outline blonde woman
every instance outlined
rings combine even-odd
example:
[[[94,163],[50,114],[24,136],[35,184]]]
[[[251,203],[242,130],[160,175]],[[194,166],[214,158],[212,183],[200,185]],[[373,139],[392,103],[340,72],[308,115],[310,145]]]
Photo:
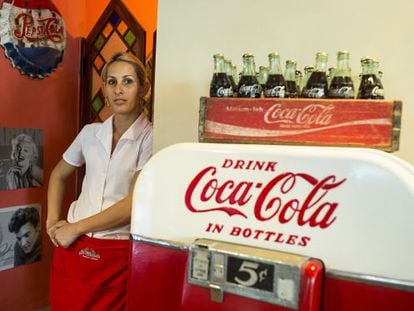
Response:
[[[104,67],[101,74],[105,101],[112,109],[113,115],[104,122],[86,125],[66,151],[52,172],[49,180],[48,199],[47,232],[52,242],[56,246],[51,273],[51,310],[124,310],[126,301],[126,285],[129,250],[129,227],[133,186],[142,168],[150,157],[152,149],[152,125],[143,112],[143,98],[149,93],[149,86],[144,65],[132,54],[120,53],[113,56]],[[79,197],[69,208],[67,219],[63,220],[61,215],[63,198],[66,181],[76,168],[85,165],[86,171]]]

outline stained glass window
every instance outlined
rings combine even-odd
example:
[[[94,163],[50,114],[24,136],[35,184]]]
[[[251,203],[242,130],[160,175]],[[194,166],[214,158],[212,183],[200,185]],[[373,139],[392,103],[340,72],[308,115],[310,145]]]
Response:
[[[96,37],[93,43],[93,50],[92,55],[95,55],[92,60],[93,64],[92,69],[90,96],[88,96],[90,101],[89,103],[94,120],[89,120],[98,122],[103,121],[111,115],[111,109],[104,104],[105,101],[102,93],[101,86],[102,83],[100,77],[101,71],[105,63],[112,57],[114,53],[122,51],[129,51],[136,52],[137,45],[140,44],[137,39],[138,34],[134,32],[116,11],[113,11],[109,16],[100,33]]]
[[[124,38],[127,43],[129,47],[132,46],[132,45],[135,41],[136,37],[131,30],[129,30],[124,37]]]
[[[111,23],[107,23],[107,24],[103,30],[102,33],[106,38],[109,37],[113,29],[113,27]]]
[[[126,32],[127,29],[128,31],[128,27],[125,22],[121,21],[117,28],[119,33],[122,35]]]

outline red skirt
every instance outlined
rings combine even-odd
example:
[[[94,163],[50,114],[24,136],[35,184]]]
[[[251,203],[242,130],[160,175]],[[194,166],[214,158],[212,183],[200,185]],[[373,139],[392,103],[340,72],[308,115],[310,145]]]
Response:
[[[130,241],[128,240],[111,240],[90,238],[86,236],[82,236],[67,249],[60,247],[55,249],[51,271],[50,288],[50,302],[51,310],[56,311],[66,310],[71,311],[84,310],[86,311],[125,310],[126,304],[126,296]]]

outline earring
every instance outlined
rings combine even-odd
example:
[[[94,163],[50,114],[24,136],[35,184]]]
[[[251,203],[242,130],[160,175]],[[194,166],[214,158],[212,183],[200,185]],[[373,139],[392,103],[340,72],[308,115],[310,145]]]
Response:
[[[105,105],[109,107],[110,105],[108,98],[109,97],[105,97]]]

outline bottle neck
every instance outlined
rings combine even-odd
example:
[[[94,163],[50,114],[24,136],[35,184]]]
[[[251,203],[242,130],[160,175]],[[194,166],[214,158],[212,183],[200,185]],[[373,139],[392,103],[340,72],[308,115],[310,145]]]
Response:
[[[294,64],[288,64],[286,65],[285,76],[285,80],[288,81],[296,81],[296,65]]]
[[[327,70],[327,66],[328,58],[326,53],[318,53],[316,57],[315,64],[315,70],[313,71],[321,72],[325,72],[325,74]]]
[[[236,65],[232,64],[232,74],[233,78],[236,83],[238,82],[238,77]]]
[[[253,57],[247,57],[243,59],[243,71],[242,75],[247,76],[256,76],[255,66],[254,59]]]
[[[225,71],[228,76],[232,76],[232,65],[231,61],[227,60],[226,62],[225,60]]]
[[[337,64],[337,68],[335,69],[333,77],[334,76],[343,76],[343,77],[347,76],[351,76],[351,70],[349,66],[349,59],[347,58],[338,58]]]
[[[375,73],[375,74],[379,79],[381,75],[381,73],[380,75],[379,62],[374,62],[373,65],[373,69]]]
[[[214,72],[217,73],[225,73],[225,65],[224,58],[220,57],[216,57],[218,58],[215,58],[214,68]]]
[[[315,70],[313,66],[311,67],[307,66],[309,67],[305,67],[304,72],[304,81],[306,82],[309,78],[313,71]]]
[[[314,71],[321,72],[326,72],[327,68],[327,61],[323,60],[317,60],[316,63]]]
[[[273,75],[277,74],[281,74],[281,70],[280,61],[279,57],[273,56],[274,57],[269,57],[269,74],[273,74]]]
[[[265,84],[268,78],[269,73],[269,69],[266,67],[260,67],[259,70],[259,74],[258,79],[260,84]]]
[[[363,64],[362,65],[362,75],[376,75],[376,72],[375,67],[373,63],[365,63]]]

